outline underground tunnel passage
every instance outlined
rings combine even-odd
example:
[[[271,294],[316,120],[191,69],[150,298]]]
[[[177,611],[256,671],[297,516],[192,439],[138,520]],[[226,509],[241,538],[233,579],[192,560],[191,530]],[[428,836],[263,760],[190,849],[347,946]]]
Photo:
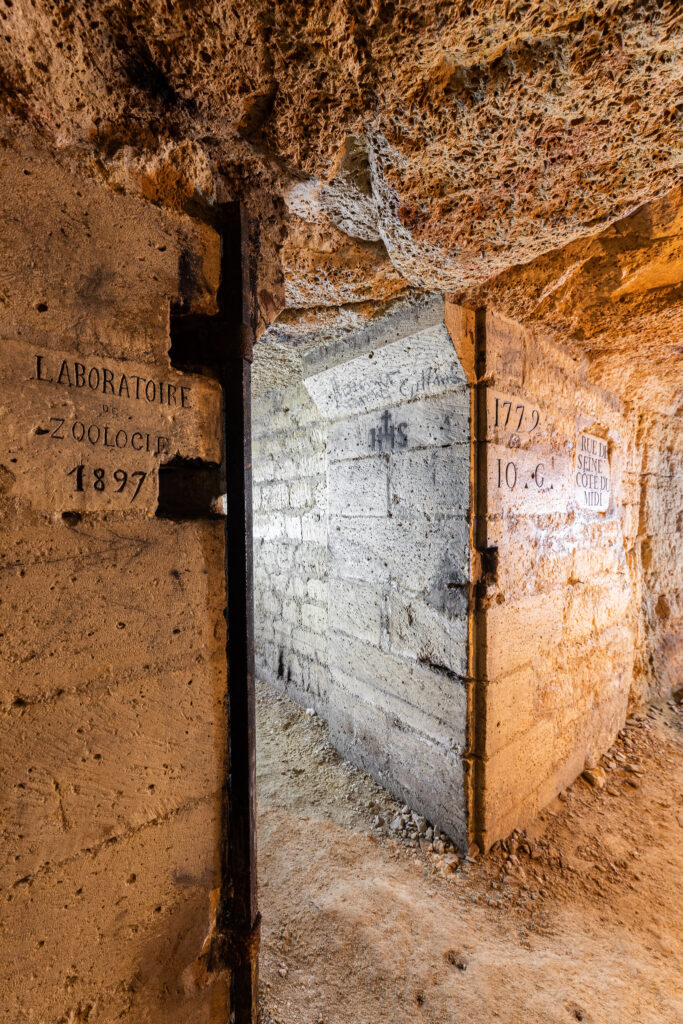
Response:
[[[254,346],[252,452],[257,759],[263,919],[261,1000],[263,1020],[340,1019],[440,1019],[463,1001],[470,1015],[504,1012],[492,977],[504,976],[516,1014],[532,999],[539,1022],[605,1006],[603,990],[618,990],[634,1021],[675,1019],[666,973],[676,932],[676,903],[664,895],[680,864],[670,848],[671,780],[680,766],[676,701],[664,702],[680,681],[681,440],[667,388],[642,374],[653,403],[647,412],[617,356],[597,364],[586,354],[496,308],[431,293],[338,338],[308,319],[306,338],[265,337]],[[3,472],[4,862],[7,1019],[24,1022],[37,1006],[51,1020],[88,1020],[219,1019],[229,989],[219,963],[237,961],[216,923],[223,875],[226,718],[224,527],[208,504],[219,488],[220,392],[201,344],[184,370],[168,356],[177,332],[179,291],[192,296],[188,324],[231,330],[215,312],[222,279],[216,231],[183,217],[179,224],[125,196],[112,208],[101,186],[60,170],[39,150],[4,155],[19,195],[43,195],[11,237],[14,324],[2,344],[3,434],[9,456]],[[131,262],[125,289],[116,274],[80,342],[63,332],[83,303],[83,283],[130,245],[135,223],[137,253],[152,265],[143,281]],[[58,232],[37,271],[45,301],[33,307],[23,271],[42,223],[71,223],[77,214],[86,234],[79,262],[56,258],[70,238]],[[651,1016],[604,953],[604,935],[634,933],[620,949],[628,970],[646,955]],[[591,957],[567,960],[564,933]],[[134,313],[147,341],[132,345],[129,323]],[[176,490],[177,469],[205,472]],[[36,985],[26,990],[19,964],[30,965]],[[541,948],[552,969],[539,968],[531,948]],[[544,1000],[561,998],[555,1017]]]
[[[683,1018],[680,977],[683,620],[682,241],[679,80],[681,15],[676,3],[384,3],[133,3],[6,2],[0,6],[0,246],[0,1018],[12,1024],[466,1024],[500,1020],[530,1024],[670,1024]]]
[[[415,317],[351,339],[342,354],[313,349],[305,355],[306,377],[289,391],[255,401],[253,411],[256,666],[259,676],[314,709],[329,723],[335,746],[462,844],[467,841],[463,759],[466,747],[468,594],[470,570],[468,515],[470,483],[469,394],[464,374],[443,322],[443,303],[437,301]]]
[[[301,380],[255,400],[253,411],[256,665],[258,676],[323,717],[336,748],[467,851],[471,844],[483,851],[529,821],[610,746],[625,719],[633,682],[641,583],[627,561],[639,524],[637,424],[614,393],[586,383],[586,365],[495,311],[475,313],[440,297],[351,338],[301,354]]]

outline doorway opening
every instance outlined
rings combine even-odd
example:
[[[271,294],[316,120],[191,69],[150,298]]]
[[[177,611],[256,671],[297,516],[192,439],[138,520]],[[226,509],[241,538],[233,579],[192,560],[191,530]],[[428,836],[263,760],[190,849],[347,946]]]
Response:
[[[566,490],[555,489],[565,467],[552,451],[535,477],[539,460],[533,446],[499,433],[492,440],[510,447],[521,486],[496,492],[494,448],[489,536],[477,570],[495,591],[499,574],[520,593],[493,601],[487,735],[473,737],[471,683],[473,398],[462,362],[444,328],[442,307],[427,299],[412,322],[384,324],[348,341],[295,351],[257,346],[253,377],[254,574],[260,903],[263,913],[261,1012],[265,1024],[311,1021],[462,1021],[478,1019],[597,1020],[608,1017],[607,982],[637,1012],[625,965],[648,957],[645,918],[666,874],[669,773],[680,749],[679,704],[657,706],[623,721],[626,686],[607,689],[616,711],[607,719],[603,701],[583,692],[577,663],[585,648],[560,631],[552,600],[543,594],[549,556],[576,558],[597,574],[595,549],[609,551],[621,512],[574,514]],[[493,844],[485,857],[468,839],[468,782],[473,742],[482,742],[490,774],[485,808]],[[676,999],[664,961],[647,960],[651,996],[670,1012]],[[537,742],[539,731],[566,720],[567,693],[584,718],[575,734],[557,729],[565,747]],[[550,553],[529,571],[512,552],[530,536]],[[519,372],[520,358],[501,328],[507,347],[493,367],[501,380]],[[515,399],[516,416],[537,425],[548,408],[523,396]],[[616,579],[578,581],[588,594],[608,586],[613,602],[624,589],[623,573]],[[617,975],[605,935],[623,936],[626,921],[630,932]],[[656,912],[662,936],[673,936],[676,919],[662,903]],[[632,851],[658,834],[647,868]],[[524,631],[525,610],[532,605],[543,628]],[[593,644],[615,645],[609,622]],[[594,758],[593,774],[580,772],[588,755]],[[498,610],[511,616],[507,630],[499,624]],[[612,484],[617,487],[619,460],[612,462]]]
[[[333,747],[422,818],[467,852],[467,807],[464,760],[467,746],[470,559],[470,391],[443,319],[443,301],[426,302],[407,323],[389,322],[359,338],[340,355],[337,346],[322,345],[300,355],[298,378],[277,389],[260,388],[257,356],[252,416],[254,519],[255,655],[257,677],[320,717],[328,726]]]

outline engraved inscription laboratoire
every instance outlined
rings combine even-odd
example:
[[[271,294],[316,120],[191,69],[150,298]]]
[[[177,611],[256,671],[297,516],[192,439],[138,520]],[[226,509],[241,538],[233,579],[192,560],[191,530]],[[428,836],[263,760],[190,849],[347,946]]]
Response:
[[[158,465],[178,455],[215,461],[220,458],[220,389],[208,380],[167,368],[98,356],[56,351],[13,340],[1,340],[0,345],[0,432],[14,491],[40,508],[94,510],[129,506],[152,513],[156,509]]]
[[[49,355],[34,353],[34,381],[71,389],[82,389],[115,400],[126,399],[153,405],[189,408],[191,386],[173,384],[165,380],[117,370],[110,367],[63,358],[51,365]],[[68,423],[64,417],[50,416],[49,437],[55,440],[70,440],[79,445],[123,450],[128,449],[160,455],[169,452],[170,438],[165,435],[138,429],[131,430],[108,423],[95,423],[75,418]],[[101,494],[109,487],[117,494],[128,492],[131,504],[136,499],[147,476],[145,471],[138,469],[129,472],[118,466],[109,473],[101,466],[88,467],[80,462],[65,472],[68,477],[74,476],[74,492],[83,492],[88,487]],[[113,402],[102,402],[102,412],[117,416],[117,409]],[[35,433],[40,433],[44,428],[38,427]]]

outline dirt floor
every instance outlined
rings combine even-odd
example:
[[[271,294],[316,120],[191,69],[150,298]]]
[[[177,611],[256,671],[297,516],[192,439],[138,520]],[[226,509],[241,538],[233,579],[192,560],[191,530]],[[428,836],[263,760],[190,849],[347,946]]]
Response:
[[[589,783],[581,777],[525,834],[517,835],[481,860],[465,861],[426,830],[369,778],[343,761],[328,743],[325,723],[261,684],[257,693],[260,899],[263,916],[261,971],[263,1024],[395,1024],[406,1022],[538,1024],[679,1024],[683,1019],[683,799],[683,705],[664,704],[634,716]]]

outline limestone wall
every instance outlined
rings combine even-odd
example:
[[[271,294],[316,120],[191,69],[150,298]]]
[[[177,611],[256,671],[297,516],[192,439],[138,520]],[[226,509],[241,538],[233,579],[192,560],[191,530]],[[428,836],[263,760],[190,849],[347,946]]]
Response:
[[[327,644],[327,424],[301,382],[254,400],[252,410],[255,647],[256,670],[260,677],[281,688],[305,706],[324,712],[328,701]]]
[[[432,308],[432,320],[358,336],[304,357],[304,382],[256,404],[257,654],[262,675],[326,717],[338,748],[391,789],[462,840],[468,827],[484,846],[522,826],[611,744],[631,705],[680,681],[680,455],[672,419],[643,424],[618,396],[590,384],[589,363],[492,310],[485,315],[483,463],[470,448],[470,394],[474,395],[473,316],[448,302],[444,313]],[[485,528],[481,538],[471,518],[469,474],[476,480]],[[467,585],[479,574],[484,582],[479,612]],[[453,354],[443,326],[444,316],[471,385]]]
[[[469,400],[467,387],[443,321],[442,302],[417,324],[390,324],[381,336],[359,337],[343,350],[308,358],[305,384],[257,401],[254,407],[255,546],[257,666],[262,675],[326,717],[339,750],[463,843],[466,831],[462,759],[466,741],[467,601],[469,577]]]
[[[225,699],[222,528],[214,522],[175,523],[154,518],[161,452],[217,456],[217,436],[201,435],[200,408],[215,419],[216,393],[207,382],[172,371],[167,358],[169,302],[193,282],[178,280],[180,250],[191,253],[205,281],[212,281],[215,241],[190,223],[72,176],[39,152],[2,150],[3,205],[2,302],[0,306],[0,578],[0,783],[2,930],[0,989],[7,1021],[204,1022],[225,997],[220,984],[204,987],[198,959],[209,925],[211,894],[218,886],[219,789],[225,753]],[[210,284],[186,295],[199,309],[211,307]],[[134,394],[141,381],[154,381],[155,401]]]
[[[638,528],[643,587],[643,639],[642,662],[643,697],[664,697],[683,686],[683,439],[679,425],[679,415],[674,410],[670,418],[652,417],[640,424],[639,437],[643,453],[641,473],[640,510]]]
[[[639,519],[640,453],[636,444],[635,425],[615,396],[585,384],[588,368],[552,344],[490,310],[486,317],[487,436],[487,544],[498,567],[486,593],[486,694],[482,748],[476,753],[484,758],[483,834],[486,845],[524,823],[608,747],[625,719],[640,640],[639,612],[641,592],[635,545]]]

